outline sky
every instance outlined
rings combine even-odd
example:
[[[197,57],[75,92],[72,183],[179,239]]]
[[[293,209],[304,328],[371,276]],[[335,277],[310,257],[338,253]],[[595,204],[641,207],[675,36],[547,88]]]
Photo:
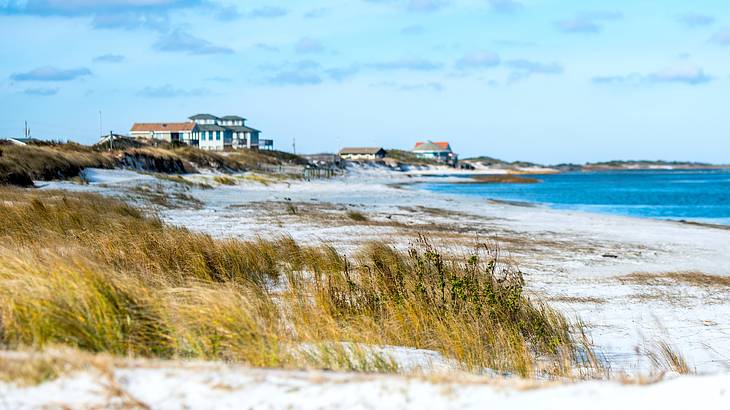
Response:
[[[462,157],[485,155],[504,159],[556,164],[622,159],[681,160],[730,163],[730,2],[719,0],[323,0],[294,1],[156,0],[0,0],[0,137],[21,137],[26,120],[34,137],[94,143],[101,132],[127,133],[134,122],[179,122],[196,113],[239,114],[283,150],[311,153],[335,151],[346,145],[409,149],[419,140],[448,141]]]

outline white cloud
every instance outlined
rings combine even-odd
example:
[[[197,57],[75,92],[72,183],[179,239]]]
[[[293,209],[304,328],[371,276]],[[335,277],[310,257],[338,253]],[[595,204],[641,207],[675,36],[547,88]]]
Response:
[[[522,9],[524,6],[523,4],[517,1],[513,0],[488,0],[489,5],[495,12],[502,13],[513,13]]]
[[[714,17],[707,15],[689,12],[677,16],[677,20],[681,23],[687,26],[692,27],[697,27],[706,26],[711,24],[715,21]]]
[[[647,74],[634,73],[625,75],[599,76],[592,79],[592,82],[596,84],[613,85],[627,85],[664,84],[672,83],[690,85],[695,86],[704,84],[712,81],[712,77],[706,74],[702,68],[692,65],[685,64],[681,65],[671,66],[655,72]]]
[[[621,12],[600,10],[598,11],[591,11],[581,13],[574,18],[558,21],[556,26],[562,31],[568,33],[595,33],[600,32],[603,28],[603,23],[609,21],[621,19],[623,16]]]
[[[718,32],[711,37],[710,41],[713,43],[723,46],[730,46],[730,29]]]
[[[171,52],[183,52],[191,54],[205,55],[212,54],[230,54],[234,51],[227,47],[213,45],[208,41],[194,36],[179,29],[168,34],[164,35],[154,44],[154,48],[160,51]]]
[[[478,51],[474,51],[466,54],[456,62],[456,67],[462,69],[485,68],[491,68],[499,65],[501,61],[499,55],[489,51],[482,50]]]
[[[305,54],[310,53],[322,53],[325,49],[323,45],[319,40],[307,37],[303,37],[296,43],[295,50],[299,53]]]
[[[87,68],[60,69],[52,66],[44,66],[26,72],[11,74],[10,79],[14,81],[37,81],[52,82],[69,81],[90,75],[91,75],[91,71]]]

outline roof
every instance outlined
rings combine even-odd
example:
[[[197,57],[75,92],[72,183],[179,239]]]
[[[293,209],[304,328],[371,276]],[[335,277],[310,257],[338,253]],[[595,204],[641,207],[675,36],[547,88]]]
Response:
[[[131,132],[148,132],[163,131],[172,132],[191,131],[195,128],[197,124],[190,122],[184,122],[182,123],[136,123],[131,127]]]
[[[190,117],[188,118],[191,120],[206,120],[204,119],[211,120],[215,120],[219,118],[210,114],[197,114]]]
[[[377,154],[382,151],[384,151],[382,147],[348,147],[341,149],[339,153],[340,155],[355,154],[355,155],[359,154],[361,155],[368,154],[372,155]]]
[[[227,115],[222,117],[221,117],[218,119],[225,120],[232,120],[245,121],[246,119],[242,117],[234,115]]]
[[[437,142],[427,141],[425,142],[417,142],[414,147],[413,151],[447,151],[451,152],[451,148],[449,142]]]
[[[197,124],[199,130],[202,131],[225,131],[226,128],[218,125],[212,124]]]
[[[255,132],[259,132],[261,131],[245,126],[223,126],[225,129],[234,131],[235,132],[251,132],[251,133]]]

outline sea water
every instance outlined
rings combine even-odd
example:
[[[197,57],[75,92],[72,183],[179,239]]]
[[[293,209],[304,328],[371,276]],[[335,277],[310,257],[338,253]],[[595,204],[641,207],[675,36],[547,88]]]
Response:
[[[730,170],[648,170],[581,172],[529,176],[541,181],[533,184],[495,183],[425,183],[420,187],[437,192],[478,196],[491,199],[526,202],[545,205],[554,208],[664,219],[681,220],[730,225]]]

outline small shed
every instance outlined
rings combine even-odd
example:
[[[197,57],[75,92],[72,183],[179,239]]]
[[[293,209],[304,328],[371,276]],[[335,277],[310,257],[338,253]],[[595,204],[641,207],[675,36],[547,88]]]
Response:
[[[355,160],[372,161],[385,158],[386,152],[382,147],[348,147],[340,150],[339,154],[341,158],[348,160]]]

